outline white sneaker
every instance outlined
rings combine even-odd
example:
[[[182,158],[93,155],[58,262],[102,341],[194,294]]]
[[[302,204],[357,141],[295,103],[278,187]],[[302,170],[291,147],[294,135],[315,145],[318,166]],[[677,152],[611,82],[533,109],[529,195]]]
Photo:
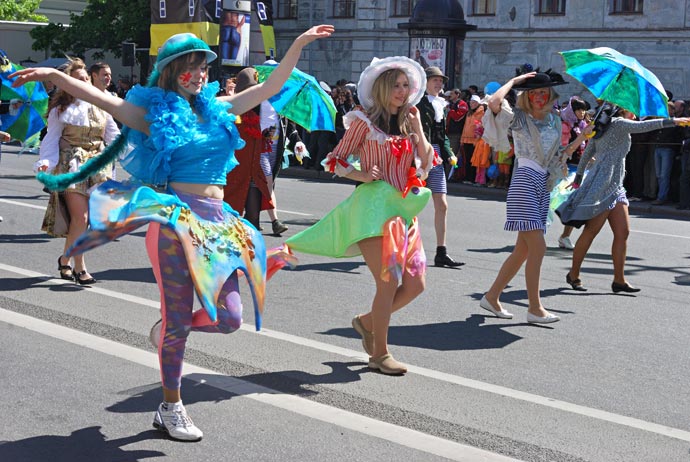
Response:
[[[171,438],[184,441],[198,441],[202,439],[204,433],[197,427],[196,427],[191,419],[187,414],[181,401],[176,403],[161,403],[154,417],[153,426],[159,430],[167,432]]]
[[[559,248],[565,248],[563,249],[573,250],[574,246],[571,241],[569,237],[559,237],[558,240],[558,244]]]
[[[162,324],[162,320],[158,320],[152,327],[149,334],[149,340],[154,348],[158,349],[161,333]]]

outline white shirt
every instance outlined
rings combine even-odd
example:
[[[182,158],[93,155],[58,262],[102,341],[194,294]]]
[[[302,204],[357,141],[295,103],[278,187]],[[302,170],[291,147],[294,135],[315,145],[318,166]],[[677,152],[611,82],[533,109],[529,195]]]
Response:
[[[49,171],[53,170],[59,161],[59,142],[65,125],[86,126],[90,126],[90,121],[88,115],[89,103],[77,99],[60,114],[58,116],[58,108],[53,108],[48,115],[47,132],[40,145],[39,159],[34,166],[34,171],[38,171],[41,166],[47,166]],[[106,145],[111,143],[121,132],[110,114],[106,113],[106,123],[104,135],[104,141]]]

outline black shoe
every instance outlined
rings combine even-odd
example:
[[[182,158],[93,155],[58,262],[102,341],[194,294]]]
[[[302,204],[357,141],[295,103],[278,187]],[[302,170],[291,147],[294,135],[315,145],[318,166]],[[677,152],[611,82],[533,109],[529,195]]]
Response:
[[[81,276],[83,276],[87,274],[86,270],[79,272],[75,272],[74,277],[74,281],[80,285],[89,285],[93,284],[97,282],[95,278],[91,277],[87,279],[82,279]]]
[[[587,290],[582,284],[581,280],[579,279],[571,279],[570,273],[567,273],[566,278],[566,282],[571,285],[572,289],[576,291],[587,291]]]
[[[58,269],[61,279],[68,280],[73,280],[74,278],[73,268],[68,264],[69,265],[63,265],[61,264],[62,254],[58,259]]]
[[[279,220],[276,220],[272,221],[272,230],[274,235],[279,236],[284,232],[288,230],[289,228],[283,223]]]
[[[613,292],[616,293],[620,292],[633,293],[639,292],[642,290],[641,289],[631,286],[626,282],[625,284],[621,284],[614,282],[613,282],[611,287]]]
[[[465,265],[466,263],[453,260],[448,254],[441,254],[443,255],[436,254],[434,259],[434,263],[436,267],[457,267]]]

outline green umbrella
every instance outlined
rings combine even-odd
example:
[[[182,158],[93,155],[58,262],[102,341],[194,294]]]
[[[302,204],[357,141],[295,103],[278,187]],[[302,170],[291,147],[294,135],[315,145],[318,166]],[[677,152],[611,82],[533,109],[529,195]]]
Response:
[[[2,84],[0,88],[0,100],[9,101],[10,107],[8,113],[0,115],[2,126],[2,130],[8,132],[14,140],[24,142],[43,129],[48,106],[49,98],[41,82],[28,82],[14,89],[12,85],[15,79],[8,79],[9,75],[24,67],[11,63],[10,69],[0,74]]]
[[[639,117],[653,116],[668,117],[668,100],[665,89],[657,77],[634,58],[607,47],[602,47],[591,49],[580,49],[560,52],[565,62],[566,68],[566,73],[580,81],[596,97],[617,105],[633,113]]]
[[[295,68],[290,75],[280,91],[268,100],[279,115],[283,116],[310,131],[318,130],[335,131],[335,121],[336,109],[331,96],[324,91],[314,77]],[[277,66],[273,65],[261,65],[256,67],[259,82],[264,82]]]

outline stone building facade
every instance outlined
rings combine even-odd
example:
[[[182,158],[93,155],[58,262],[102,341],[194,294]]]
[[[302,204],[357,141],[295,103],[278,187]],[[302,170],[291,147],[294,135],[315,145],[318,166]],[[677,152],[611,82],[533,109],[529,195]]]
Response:
[[[462,85],[476,84],[481,87],[490,80],[504,81],[513,75],[516,67],[526,62],[561,72],[564,66],[558,51],[606,46],[635,57],[658,76],[664,85],[675,97],[690,98],[690,0],[625,0],[430,0],[443,8],[446,2],[458,2],[462,7],[467,22],[478,26],[478,30],[468,32],[464,44]],[[285,50],[294,37],[312,24],[329,23],[335,25],[337,31],[332,38],[312,44],[304,53],[300,66],[325,81],[334,82],[341,78],[357,81],[360,72],[375,56],[408,55],[409,42],[407,32],[398,28],[398,24],[409,21],[409,16],[394,14],[409,4],[427,0],[273,0],[276,14],[275,27],[279,50]],[[563,93],[576,94],[585,92],[577,83],[564,87]],[[353,17],[338,17],[343,7],[354,3]],[[616,12],[615,8],[641,8],[641,12]],[[553,14],[548,8],[563,9]]]

